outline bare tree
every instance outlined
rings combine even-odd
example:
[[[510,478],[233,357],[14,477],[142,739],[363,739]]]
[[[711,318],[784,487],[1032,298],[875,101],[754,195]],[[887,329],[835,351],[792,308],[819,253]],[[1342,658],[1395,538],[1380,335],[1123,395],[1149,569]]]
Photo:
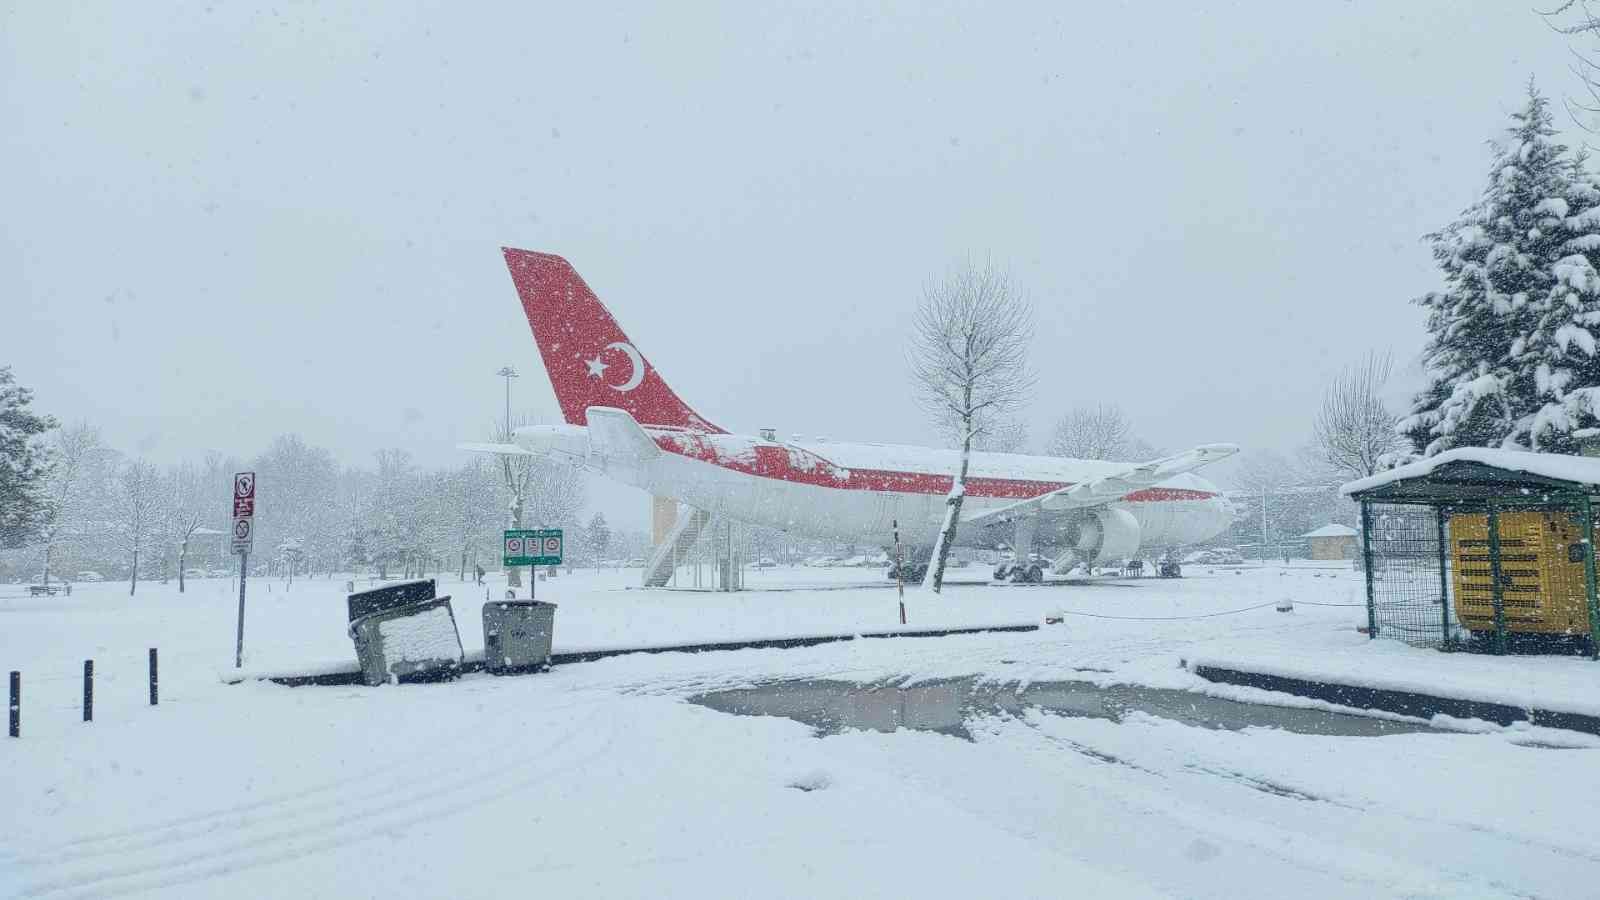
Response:
[[[1234,481],[1250,496],[1252,509],[1240,509],[1239,518],[1259,515],[1260,541],[1258,555],[1262,560],[1266,559],[1272,546],[1274,533],[1269,525],[1269,510],[1277,506],[1276,498],[1284,494],[1299,478],[1292,462],[1282,454],[1271,450],[1257,450],[1241,455]]]
[[[140,555],[152,540],[159,523],[159,474],[153,465],[141,459],[128,462],[117,475],[113,500],[113,510],[115,533],[123,551],[131,554],[130,596],[135,594],[138,580]]]
[[[941,590],[945,565],[956,534],[974,443],[985,436],[986,428],[1006,419],[1020,404],[1034,383],[1025,363],[1034,325],[1033,308],[1007,274],[988,262],[979,267],[970,263],[926,284],[913,324],[909,357],[914,382],[920,402],[940,427],[958,439],[961,455],[925,582],[937,593]]]
[[[1100,460],[1120,460],[1132,458],[1135,446],[1144,444],[1133,437],[1131,425],[1119,406],[1103,404],[1091,407],[1077,407],[1057,421],[1047,448],[1048,455],[1077,459]]]
[[[1590,0],[1562,0],[1549,10],[1536,10],[1555,31],[1570,38],[1587,38],[1600,44],[1600,14]],[[1566,98],[1566,107],[1573,120],[1586,130],[1595,131],[1595,126],[1583,120],[1585,114],[1592,116],[1600,113],[1600,63],[1591,57],[1596,51],[1591,47],[1588,53],[1573,46],[1570,50],[1573,58],[1572,72],[1577,76],[1588,95],[1587,102]]]
[[[227,496],[220,491],[220,483],[208,474],[221,468],[221,455],[213,453],[209,455],[204,467],[188,462],[180,464],[169,471],[165,480],[166,501],[163,506],[165,535],[169,545],[177,548],[178,591],[185,593],[188,559],[192,540],[227,502]]]
[[[1314,428],[1314,440],[1328,464],[1351,479],[1363,478],[1375,473],[1387,457],[1399,448],[1398,417],[1390,412],[1380,395],[1392,372],[1392,357],[1388,354],[1369,353],[1362,362],[1346,368],[1327,389]]]
[[[398,449],[384,449],[376,452],[377,470],[371,493],[365,499],[364,517],[369,524],[373,545],[371,553],[381,577],[388,578],[388,567],[398,564],[408,578],[423,538],[424,516],[421,500],[423,473],[412,463],[409,452]]]
[[[82,519],[90,510],[88,490],[98,475],[96,467],[103,464],[110,453],[104,445],[97,428],[83,422],[60,429],[53,435],[52,448],[55,463],[47,486],[48,504],[41,534],[44,546],[43,581],[48,585],[55,549],[66,539],[81,536],[85,530]]]
[[[308,445],[298,434],[283,434],[274,439],[267,449],[256,458],[253,467],[257,473],[256,542],[279,552],[283,562],[294,564],[303,562],[331,571],[337,561],[341,537],[336,502],[339,468],[331,452],[325,448]]]
[[[574,524],[585,499],[585,484],[581,471],[573,466],[541,456],[505,454],[498,457],[507,500],[508,529],[521,529],[526,521],[533,521],[544,527]],[[528,418],[522,417],[510,423],[510,430],[503,424],[494,425],[494,440],[499,443],[514,443],[515,428],[534,423]],[[507,586],[513,588],[521,586],[519,569],[510,567],[507,572]]]
[[[596,572],[600,570],[600,565],[611,539],[610,529],[602,512],[597,511],[590,520],[585,531],[587,547],[593,555],[593,562]]]
[[[446,518],[450,524],[454,549],[459,551],[460,578],[465,581],[470,557],[472,565],[476,566],[480,549],[498,545],[493,530],[499,519],[495,510],[495,489],[496,473],[485,460],[479,458],[451,471],[446,478],[447,503]]]
[[[981,423],[974,441],[973,450],[1004,453],[1021,453],[1025,451],[1029,438],[1028,423],[1022,416],[1008,416],[992,417],[990,421]]]

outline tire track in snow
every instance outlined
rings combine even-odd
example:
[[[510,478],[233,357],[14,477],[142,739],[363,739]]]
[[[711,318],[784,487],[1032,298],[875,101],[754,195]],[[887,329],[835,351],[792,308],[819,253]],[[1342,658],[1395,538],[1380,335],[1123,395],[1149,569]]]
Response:
[[[104,863],[86,867],[72,861],[51,867],[57,871],[30,883],[19,897],[97,898],[178,886],[338,849],[423,820],[449,817],[584,767],[616,742],[616,731],[597,712],[563,730],[563,736],[530,754],[518,753],[524,776],[513,780],[484,778],[478,770],[422,785],[425,790],[366,792],[339,809],[311,815],[289,803],[260,820],[248,820],[231,829],[230,839],[209,843],[220,828],[174,838],[170,843],[109,850],[97,855]],[[320,800],[315,809],[331,805]],[[344,803],[347,798],[333,797],[334,802]]]
[[[362,793],[376,796],[393,789],[396,774],[413,773],[435,761],[447,761],[456,757],[462,745],[480,743],[482,736],[473,734],[431,745],[427,753],[392,759],[361,772],[235,806],[182,816],[146,825],[81,837],[47,848],[22,854],[21,858],[31,865],[48,865],[117,854],[202,836],[226,827],[238,827],[295,815],[297,809],[308,811],[347,802],[351,787],[382,781],[377,786]],[[543,708],[551,711],[569,709],[576,702]]]
[[[1181,774],[1194,748],[1170,748],[1158,744],[1150,746],[1156,757],[1141,759],[1155,770],[1132,766],[1104,766],[1100,771],[1115,772],[1116,790],[1107,792],[1108,785],[1059,772],[1057,776],[1070,779],[1078,791],[1099,796],[1100,801],[1161,822],[1183,834],[1204,837],[1215,843],[1251,852],[1288,870],[1327,878],[1340,885],[1339,895],[1441,897],[1465,895],[1527,897],[1516,888],[1479,873],[1450,867],[1423,866],[1389,852],[1349,842],[1328,845],[1327,835],[1304,833],[1290,823],[1245,811],[1226,812],[1199,795],[1189,796],[1172,789],[1167,773]],[[993,727],[983,732],[988,739],[1027,738],[1013,745],[1026,754],[1059,754],[1059,738],[1049,732],[1073,728],[1072,718],[1034,711],[1021,717],[992,720]],[[1309,801],[1275,794],[1241,782],[1234,782],[1266,803],[1288,803],[1301,807],[1310,806]],[[1337,804],[1343,815],[1387,814],[1385,810],[1361,810]],[[1149,781],[1151,774],[1162,781]]]

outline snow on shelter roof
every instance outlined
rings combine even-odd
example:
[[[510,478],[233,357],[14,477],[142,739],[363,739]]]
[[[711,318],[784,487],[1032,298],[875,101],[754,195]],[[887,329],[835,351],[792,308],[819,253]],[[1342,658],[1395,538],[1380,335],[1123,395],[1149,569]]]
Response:
[[[1345,484],[1339,489],[1342,495],[1351,496],[1407,480],[1423,478],[1452,463],[1473,463],[1508,473],[1507,481],[1513,481],[1517,473],[1593,488],[1600,485],[1600,458],[1484,448],[1460,448]]]
[[[1338,524],[1329,524],[1300,536],[1304,538],[1349,537],[1354,537],[1358,535],[1357,531],[1350,527]]]

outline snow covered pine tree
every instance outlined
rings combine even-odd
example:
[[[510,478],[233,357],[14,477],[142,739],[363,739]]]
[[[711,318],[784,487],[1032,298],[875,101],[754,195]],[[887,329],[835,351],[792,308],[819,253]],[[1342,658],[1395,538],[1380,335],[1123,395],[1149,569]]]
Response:
[[[29,408],[33,392],[16,384],[9,366],[0,368],[0,548],[20,547],[32,539],[44,523],[48,512],[48,499],[44,491],[51,468],[51,455],[38,437],[57,425],[53,419],[32,412]]]
[[[1580,388],[1600,381],[1580,379],[1573,351],[1592,364],[1595,341],[1586,328],[1599,284],[1590,255],[1600,243],[1596,188],[1582,158],[1567,157],[1565,146],[1556,142],[1548,102],[1530,83],[1526,105],[1514,115],[1507,141],[1497,145],[1487,187],[1479,201],[1450,226],[1427,236],[1445,277],[1446,289],[1424,295],[1416,301],[1429,310],[1429,342],[1422,355],[1432,377],[1400,427],[1425,456],[1459,446],[1490,446],[1565,449],[1570,441],[1555,438],[1574,429],[1590,395]]]
[[[1539,320],[1525,347],[1539,406],[1520,420],[1512,437],[1517,445],[1546,452],[1577,453],[1579,448],[1573,432],[1600,424],[1600,358],[1597,354],[1595,326],[1600,325],[1600,275],[1595,264],[1600,258],[1600,185],[1588,167],[1587,153],[1580,151],[1572,161],[1567,195],[1546,202],[1562,218],[1565,256],[1554,264],[1554,285],[1541,304]]]

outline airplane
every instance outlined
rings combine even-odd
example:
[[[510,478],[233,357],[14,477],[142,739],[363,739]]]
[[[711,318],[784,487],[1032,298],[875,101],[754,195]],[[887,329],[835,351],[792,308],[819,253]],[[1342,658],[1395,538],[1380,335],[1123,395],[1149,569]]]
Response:
[[[571,265],[556,254],[501,248],[566,423],[515,428],[511,443],[461,445],[463,449],[558,459],[687,505],[668,542],[690,547],[712,517],[722,517],[819,538],[891,548],[897,532],[903,541],[901,576],[920,581],[928,566],[960,458],[956,450],[890,444],[780,439],[772,428],[753,435],[729,433],[702,416],[676,394]],[[1210,444],[1148,462],[1114,462],[974,451],[954,546],[1010,550],[1013,563],[1000,566],[994,576],[1024,583],[1041,582],[1046,567],[1060,575],[1082,565],[1133,558],[1143,548],[1170,548],[1211,538],[1228,527],[1235,513],[1217,487],[1190,473],[1238,451],[1232,444]],[[644,574],[647,586],[665,584],[660,560],[665,544]]]

